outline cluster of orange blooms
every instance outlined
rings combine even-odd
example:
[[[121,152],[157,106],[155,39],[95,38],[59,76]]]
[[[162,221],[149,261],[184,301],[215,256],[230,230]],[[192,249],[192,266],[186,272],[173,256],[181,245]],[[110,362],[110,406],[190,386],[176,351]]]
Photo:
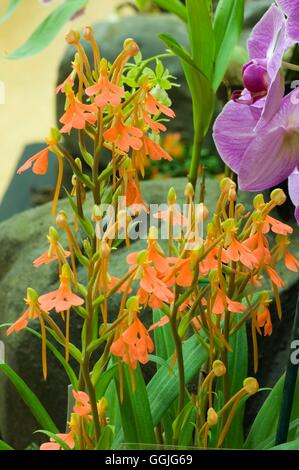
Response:
[[[25,312],[7,331],[7,335],[25,329],[30,320],[39,319],[44,342],[47,328],[52,329],[64,344],[68,361],[70,348],[69,326],[71,309],[81,314],[86,322],[86,350],[92,339],[105,335],[108,354],[103,361],[103,366],[108,363],[110,353],[128,365],[132,374],[138,362],[145,364],[155,347],[149,331],[170,323],[176,330],[184,318],[184,327],[180,331],[180,342],[193,330],[202,334],[202,341],[209,345],[210,364],[221,357],[223,349],[229,349],[229,338],[247,319],[251,319],[254,333],[272,334],[272,326],[269,304],[273,290],[279,317],[281,313],[278,289],[285,284],[277,271],[277,263],[282,260],[289,270],[298,271],[299,263],[289,249],[289,237],[293,229],[270,215],[275,207],[284,203],[286,197],[281,189],[273,191],[268,203],[260,193],[254,199],[252,212],[236,202],[237,189],[233,179],[225,178],[220,182],[220,196],[211,218],[203,198],[200,202],[206,235],[194,241],[196,195],[190,182],[186,185],[185,196],[189,209],[187,218],[177,209],[175,190],[171,188],[168,195],[168,210],[156,214],[156,219],[167,220],[170,235],[174,225],[181,227],[180,238],[169,237],[166,249],[159,244],[157,228],[150,228],[146,247],[142,251],[130,253],[127,258],[128,270],[120,280],[109,273],[109,262],[117,245],[107,234],[114,228],[109,224],[102,236],[96,228],[104,216],[101,210],[101,203],[111,204],[116,208],[117,216],[114,225],[120,225],[124,218],[129,221],[142,210],[148,211],[148,207],[141,194],[139,181],[142,176],[147,158],[172,160],[170,156],[159,144],[159,133],[166,131],[165,118],[174,118],[174,113],[164,101],[158,98],[158,89],[143,72],[142,64],[135,88],[125,89],[122,81],[129,59],[138,55],[140,49],[132,39],[125,41],[123,50],[111,65],[101,57],[91,29],[86,27],[84,38],[90,42],[93,53],[93,70],[81,44],[79,35],[71,31],[66,38],[77,50],[71,73],[55,91],[66,94],[66,110],[60,120],[63,128],[52,130],[45,149],[29,159],[18,171],[20,173],[30,168],[37,174],[46,174],[51,151],[58,158],[59,172],[53,206],[53,215],[56,209],[61,187],[64,162],[69,163],[74,175],[72,197],[75,208],[75,223],[73,229],[65,212],[59,211],[56,220],[58,228],[67,234],[68,246],[63,248],[56,228],[50,227],[48,235],[49,249],[33,262],[36,268],[54,261],[58,264],[60,284],[56,290],[39,296],[33,289],[28,289]],[[72,449],[75,445],[75,439],[83,439],[85,448],[89,448],[88,438],[81,436],[90,421],[99,420],[104,426],[106,405],[100,404],[101,411],[91,407],[89,401],[91,394],[90,384],[83,380],[79,391],[74,391],[76,405],[71,420],[69,434],[58,436]],[[60,142],[61,134],[78,130],[82,159],[73,158]],[[161,320],[148,328],[140,321],[139,312],[146,306],[164,311]],[[117,320],[109,318],[109,297],[119,292],[122,297]],[[76,258],[88,270],[88,286],[84,287],[79,282],[76,269]],[[111,151],[111,161],[104,170],[100,171],[100,156],[103,148]],[[65,319],[66,330],[64,335],[50,314],[53,309]],[[91,217],[86,214],[86,190],[92,191],[94,205]],[[92,335],[93,315],[100,310],[103,329],[98,323],[96,333]],[[118,196],[126,196],[126,208],[116,206]],[[225,315],[229,315],[229,330],[225,332],[221,323]],[[56,441],[42,445],[44,449],[62,448]],[[43,346],[43,372],[47,376],[46,349]],[[80,224],[88,238],[78,242]],[[92,156],[87,149],[86,139],[92,142],[94,149]],[[264,278],[268,284],[268,289],[262,288]],[[84,165],[90,167],[90,171],[84,170]]]

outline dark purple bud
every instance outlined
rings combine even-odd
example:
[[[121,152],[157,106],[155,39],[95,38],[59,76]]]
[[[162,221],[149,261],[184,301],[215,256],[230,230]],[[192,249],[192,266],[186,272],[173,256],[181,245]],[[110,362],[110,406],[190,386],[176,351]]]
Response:
[[[267,68],[262,64],[253,60],[247,64],[243,68],[243,79],[245,88],[249,91],[254,94],[266,94],[269,84],[269,77],[267,72]]]

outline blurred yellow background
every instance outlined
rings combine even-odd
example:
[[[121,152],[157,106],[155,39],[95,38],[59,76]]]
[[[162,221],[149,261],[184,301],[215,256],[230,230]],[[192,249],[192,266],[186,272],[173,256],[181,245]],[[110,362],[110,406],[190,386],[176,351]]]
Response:
[[[5,103],[0,105],[0,202],[9,183],[23,149],[26,144],[34,142],[41,142],[48,133],[50,127],[55,125],[55,113],[54,88],[56,83],[58,67],[65,49],[64,35],[71,28],[80,29],[86,25],[94,23],[113,14],[117,5],[121,3],[121,0],[90,0],[85,15],[65,25],[49,47],[34,57],[20,60],[6,60],[5,55],[20,46],[30,35],[39,24],[60,2],[55,0],[48,4],[44,5],[38,0],[23,0],[20,6],[9,20],[0,26],[0,80],[5,86]],[[4,13],[9,1],[0,1],[0,16]]]

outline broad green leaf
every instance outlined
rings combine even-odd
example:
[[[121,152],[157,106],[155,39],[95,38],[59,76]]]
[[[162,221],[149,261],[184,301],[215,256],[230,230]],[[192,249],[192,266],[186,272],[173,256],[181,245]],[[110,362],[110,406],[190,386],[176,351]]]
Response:
[[[198,68],[210,79],[212,79],[215,53],[215,44],[211,13],[208,7],[207,0],[187,0],[186,3],[189,35],[191,51],[191,57]]]
[[[17,8],[21,1],[22,0],[10,0],[7,8],[5,12],[0,18],[0,24],[4,23],[7,20],[11,17]]]
[[[28,57],[37,54],[48,46],[60,30],[70,19],[76,12],[86,6],[88,0],[67,0],[55,8],[55,10],[47,16],[45,20],[41,23],[29,38],[22,46],[8,55],[8,59],[18,59]]]
[[[172,52],[177,55],[181,62],[191,94],[193,103],[193,114],[194,128],[198,138],[200,141],[206,133],[210,125],[214,109],[215,97],[210,81],[203,72],[199,69],[190,56],[187,50],[182,47],[174,38],[166,34],[161,34],[159,36]]]
[[[155,328],[154,333],[155,347],[156,355],[165,360],[167,360],[174,352],[174,343],[170,326],[171,325],[167,324],[162,327]],[[162,311],[158,309],[153,309],[153,322],[155,323],[159,321],[165,315]]]
[[[64,440],[60,438],[57,434],[49,431],[43,430],[37,430],[36,433],[41,433],[47,436],[51,439],[52,439],[60,445],[63,450],[71,450],[71,448],[66,444]]]
[[[14,450],[10,445],[0,439],[0,451],[3,450]]]
[[[96,450],[110,450],[111,448],[114,435],[114,427],[110,425],[108,425],[101,429],[101,434],[100,438],[96,447]]]
[[[114,364],[110,367],[104,372],[99,376],[98,377],[97,371],[93,371],[91,378],[92,381],[95,386],[96,395],[97,399],[98,400],[105,395],[105,393],[111,381],[114,377],[117,371],[117,364]]]
[[[230,344],[234,352],[228,352],[228,369],[227,373],[230,379],[230,396],[232,396],[240,390],[243,386],[243,382],[248,374],[248,348],[247,341],[246,324],[243,324],[241,328],[230,338]],[[245,401],[243,401],[241,407],[240,405],[225,440],[225,448],[241,448],[244,440],[243,429],[243,424],[245,408]],[[241,315],[234,316],[236,322],[241,319]]]
[[[214,27],[216,51],[214,76],[213,81],[213,86],[214,90],[217,90],[223,78],[229,64],[232,52],[240,36],[243,27],[244,11],[244,0],[219,0],[215,14]]]
[[[123,430],[124,434],[125,443],[147,444],[151,444],[155,443],[155,439],[154,428],[151,414],[149,401],[147,391],[139,364],[134,371],[135,383],[135,391],[132,390],[132,382],[128,366],[123,363],[123,403],[119,398],[119,404]],[[120,392],[120,385],[119,376],[117,376],[116,383],[117,391]],[[117,437],[116,442],[122,443],[121,432]]]
[[[178,444],[181,446],[190,446],[194,443],[192,441],[194,430],[194,423],[196,419],[196,409],[192,401],[188,401],[187,403],[181,412],[176,418],[173,423],[173,434],[178,437]]]
[[[164,9],[169,12],[175,14],[185,22],[187,22],[187,16],[186,9],[180,0],[153,0],[159,7]]]
[[[284,384],[284,374],[277,382],[260,409],[255,419],[244,445],[244,448],[249,449],[263,449],[269,440],[272,447],[275,439],[278,421]],[[297,422],[299,415],[299,380],[297,380],[291,419],[292,423]],[[299,427],[299,421],[297,426],[290,426],[290,429],[288,439],[293,440],[295,439],[296,433]]]
[[[276,446],[269,449],[270,450],[299,450],[299,439],[296,439],[296,440],[279,445]]]
[[[179,386],[178,369],[176,364],[173,370],[174,370],[174,375],[169,375],[168,371],[164,368],[160,368],[151,380],[147,386],[147,391],[154,425],[157,425],[171,405],[178,396]],[[187,384],[199,370],[203,363],[207,360],[208,354],[206,350],[202,347],[195,336],[193,336],[183,343],[183,351],[185,370],[185,379]],[[171,358],[168,361],[170,365]]]
[[[17,390],[21,398],[31,411],[33,415],[40,425],[47,430],[54,433],[58,433],[59,432],[55,424],[38,398],[31,390],[23,380],[23,379],[6,364],[0,364],[0,371],[2,371],[12,383]]]

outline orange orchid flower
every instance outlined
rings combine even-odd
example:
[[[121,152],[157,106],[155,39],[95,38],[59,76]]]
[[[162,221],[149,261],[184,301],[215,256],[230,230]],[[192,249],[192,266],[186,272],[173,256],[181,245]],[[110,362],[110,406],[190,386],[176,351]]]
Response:
[[[143,137],[144,148],[145,154],[149,156],[152,160],[159,160],[163,159],[165,160],[172,161],[172,157],[158,144],[151,139],[146,136]]]
[[[265,306],[262,310],[262,311],[258,313],[257,318],[257,323],[259,327],[263,327],[264,329],[264,335],[267,336],[271,336],[272,334],[272,326],[271,315],[269,310],[268,307]]]
[[[278,287],[285,287],[285,284],[281,277],[279,276],[277,272],[273,267],[267,265],[266,270],[272,282]]]
[[[162,131],[163,132],[164,132],[168,129],[167,128],[165,125],[158,121],[153,120],[149,114],[147,112],[143,111],[142,114],[142,118],[144,122],[150,129],[158,134]]]
[[[64,93],[66,93],[66,89],[65,88],[66,84],[70,84],[68,85],[72,88],[74,85],[74,81],[73,83],[72,77],[73,71],[64,81],[55,88],[55,93],[58,94],[59,92]]]
[[[59,121],[64,125],[60,131],[62,133],[69,133],[73,128],[78,129],[84,129],[87,123],[94,124],[97,119],[96,113],[98,108],[94,105],[89,105],[81,103],[75,96],[73,92],[69,94],[70,103],[68,108]]]
[[[160,112],[171,118],[175,118],[175,112],[158,101],[157,101],[151,93],[148,93],[144,104],[145,110],[154,115],[156,115]]]
[[[58,240],[58,235],[54,227],[50,227],[49,231],[49,235],[47,237],[50,245],[49,249],[40,256],[33,261],[34,267],[40,267],[41,265],[48,264],[56,260],[64,260],[72,254],[68,251],[64,250]]]
[[[90,403],[88,394],[82,391],[75,392],[77,391],[73,390],[72,392],[75,400],[76,402],[75,406],[73,408],[74,414],[75,412],[78,416],[87,418],[88,420],[92,419],[91,417],[91,413],[92,409]]]
[[[60,286],[58,289],[43,295],[39,297],[39,301],[42,309],[46,311],[49,311],[55,308],[57,313],[62,312],[69,310],[73,306],[79,306],[83,304],[84,300],[72,292],[70,286],[70,281],[69,268],[66,264],[62,268],[62,272],[60,276]]]
[[[154,344],[148,333],[146,328],[136,316],[134,321],[129,328],[125,330],[117,340],[113,342],[110,349],[111,353],[116,356],[122,358],[124,362],[134,369],[136,368],[138,362],[145,364],[148,362],[148,354],[154,351]]]
[[[57,442],[52,438],[50,438],[50,441],[42,444],[40,447],[40,450],[45,451],[55,451],[60,450],[62,449],[59,443]],[[66,434],[65,433],[61,433],[57,434],[57,437],[64,441],[72,450],[75,446],[75,442],[73,438],[73,434],[74,433],[70,432]]]
[[[48,169],[48,161],[50,146],[47,146],[47,147],[28,159],[17,171],[17,174],[20,174],[32,167],[32,169],[33,173],[37,174],[42,175],[46,174]]]
[[[24,300],[28,307],[21,317],[12,325],[8,328],[6,332],[6,336],[8,336],[14,332],[18,333],[20,331],[26,328],[30,320],[34,320],[34,319],[38,318],[38,301],[36,292],[29,288],[27,291],[27,295]]]
[[[288,250],[288,246],[290,245],[290,241],[288,240],[287,236],[279,235],[276,238],[277,251],[278,259],[284,258],[284,261],[286,268],[294,272],[298,272],[299,264],[299,262],[293,254]]]
[[[131,147],[136,150],[140,150],[143,144],[141,139],[143,135],[141,129],[131,126],[125,125],[122,121],[122,117],[120,113],[118,113],[115,122],[113,126],[104,132],[104,137],[108,142],[112,142],[116,144],[118,148],[128,153]]]
[[[140,190],[135,181],[133,175],[131,175],[128,171],[127,176],[127,185],[125,193],[126,202],[126,206],[130,209],[130,213],[133,215],[139,214],[142,209],[146,212],[148,213],[149,209],[142,197]]]
[[[106,107],[109,102],[113,106],[117,106],[121,103],[121,98],[125,92],[123,87],[120,87],[110,82],[108,78],[107,64],[106,61],[102,61],[101,66],[101,74],[97,84],[89,87],[85,90],[88,96],[92,96],[96,95],[95,100],[95,104],[101,109]]]
[[[175,204],[170,204],[168,208],[168,209],[159,212],[154,214],[153,217],[157,219],[160,219],[169,224],[170,220],[170,214],[172,214],[172,222],[174,225],[178,225],[184,228],[187,226],[187,218],[183,215],[179,209],[179,206]]]
[[[233,261],[239,261],[245,266],[250,269],[251,269],[258,264],[258,260],[248,247],[243,243],[237,240],[236,236],[232,236],[231,244],[225,250],[228,257]]]
[[[218,287],[216,292],[216,296],[212,307],[212,312],[215,314],[223,314],[226,309],[231,312],[234,313],[243,313],[246,309],[246,308],[242,303],[229,299],[226,295],[221,289],[222,288]]]
[[[272,232],[277,233],[275,234],[285,235],[292,234],[293,232],[293,228],[286,224],[285,224],[278,220],[268,215],[265,218],[263,226],[262,231],[265,234],[269,232],[271,227]]]
[[[159,321],[151,325],[148,331],[152,331],[156,328],[158,327],[162,327],[167,324],[168,324],[170,320],[168,316],[166,315],[164,315]]]

